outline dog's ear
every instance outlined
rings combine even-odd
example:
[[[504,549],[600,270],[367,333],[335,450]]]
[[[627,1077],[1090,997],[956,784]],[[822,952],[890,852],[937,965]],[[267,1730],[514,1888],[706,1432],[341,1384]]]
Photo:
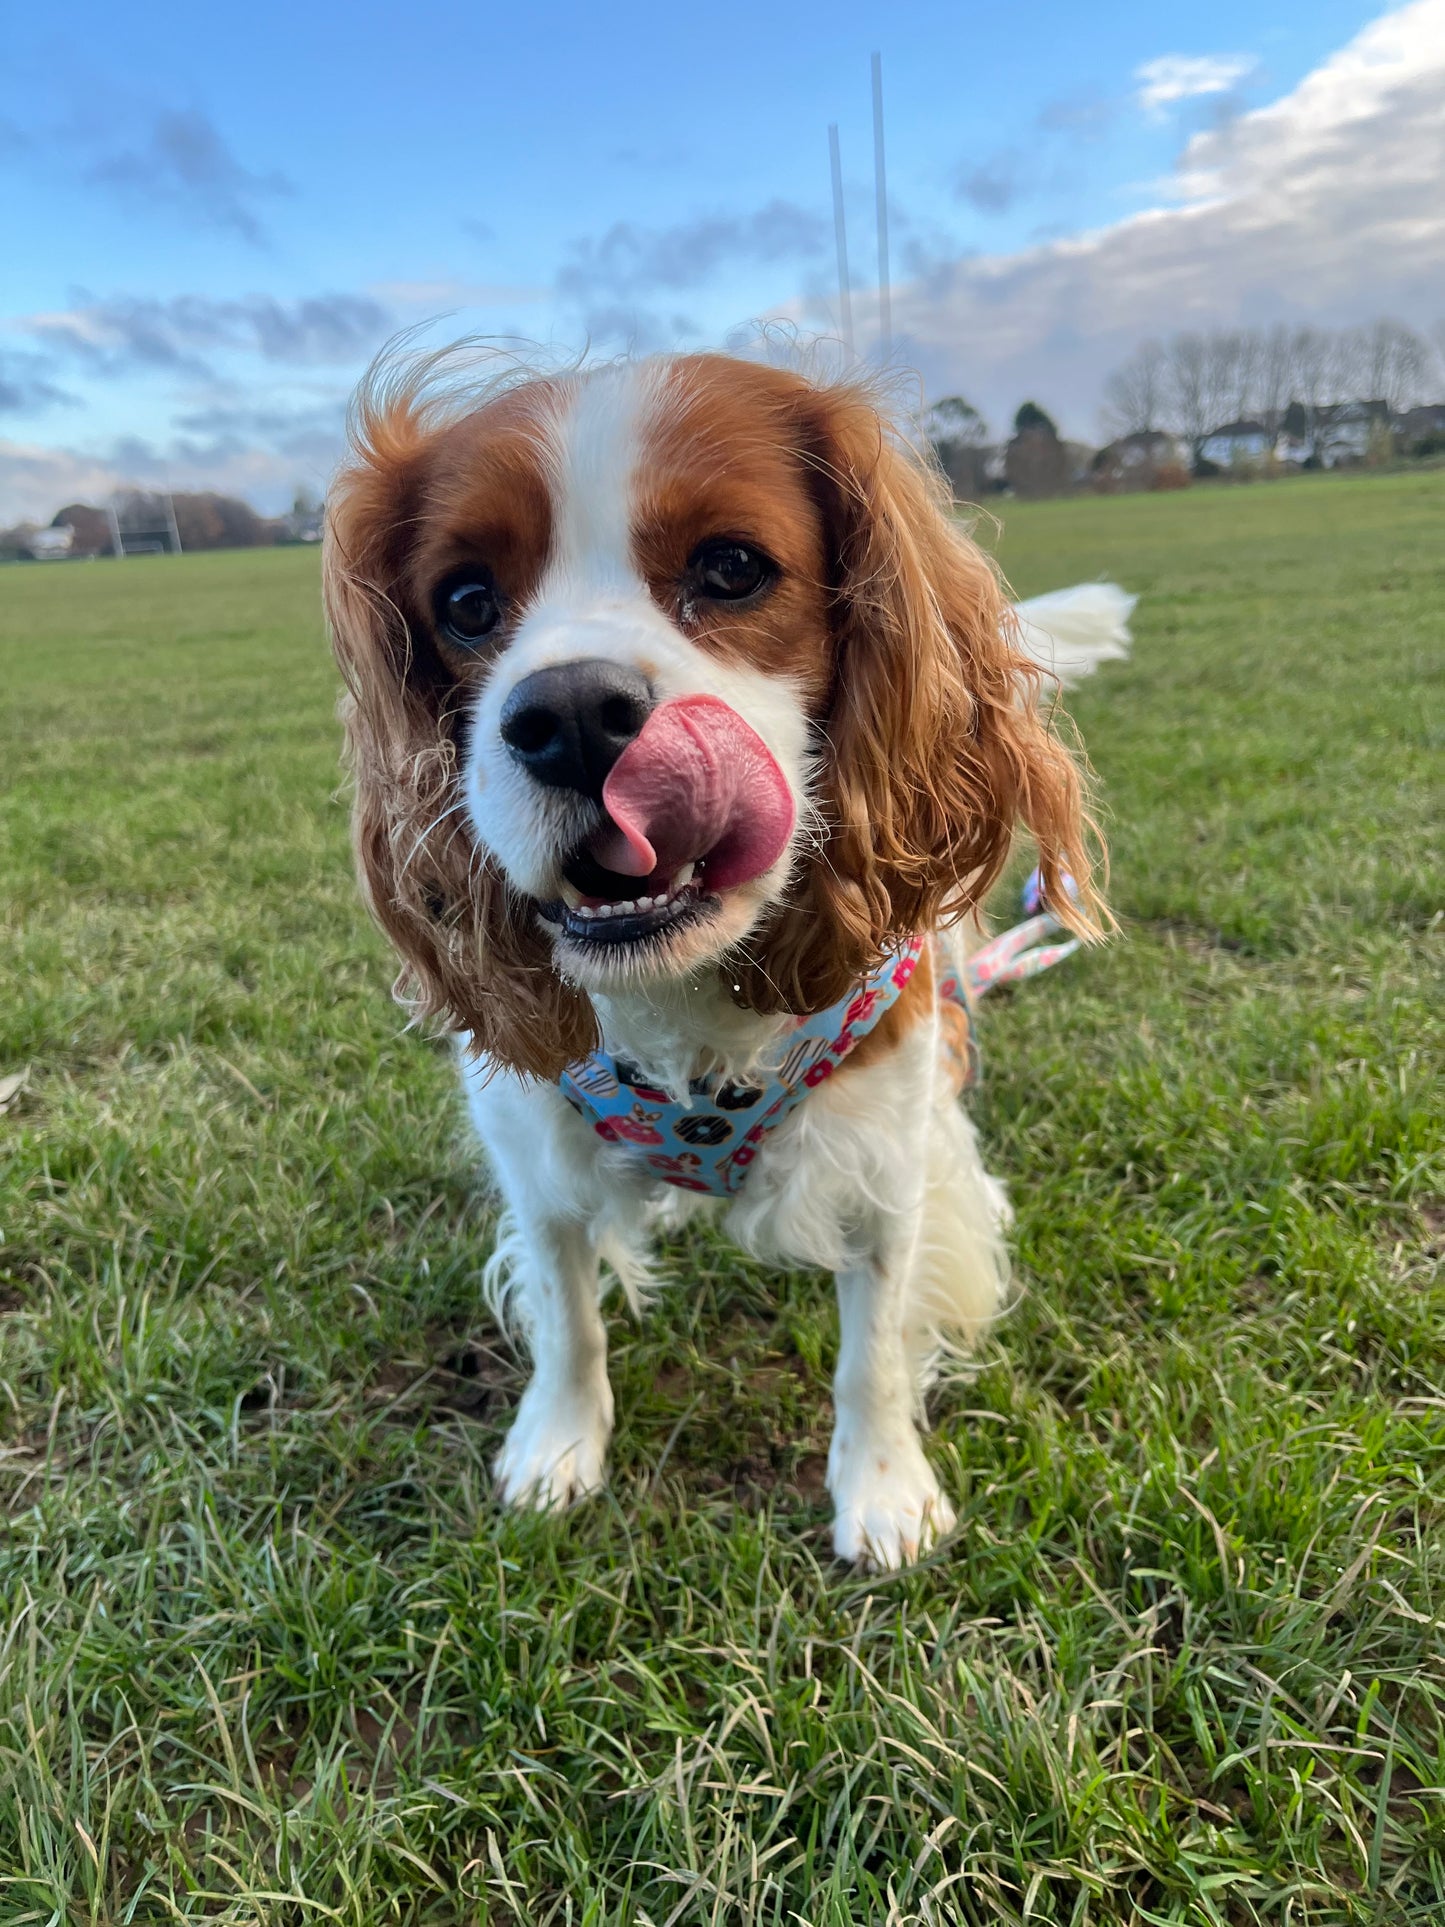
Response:
[[[818,1009],[837,999],[910,935],[956,920],[981,902],[1007,859],[1015,826],[1022,821],[1037,840],[1048,902],[1076,933],[1093,937],[1107,918],[1093,886],[1080,772],[1055,730],[1051,705],[1040,705],[1040,671],[1018,645],[1014,618],[992,566],[960,528],[937,478],[892,435],[865,394],[841,389],[807,391],[800,433],[824,515],[831,576],[834,668],[830,706],[821,721],[820,844],[746,972],[743,995],[756,1008]]]
[[[391,393],[384,407],[360,405],[350,455],[329,492],[323,556],[323,591],[333,644],[347,690],[340,705],[354,785],[353,832],[358,869],[370,910],[403,959],[394,994],[415,1014],[470,1033],[474,1051],[520,1073],[553,1080],[567,1063],[595,1048],[599,1036],[589,1002],[555,974],[530,906],[516,897],[495,865],[473,842],[465,819],[458,773],[462,691],[445,670],[418,614],[408,609],[401,565],[403,541],[425,510],[423,483],[429,438],[425,425],[404,394]]]

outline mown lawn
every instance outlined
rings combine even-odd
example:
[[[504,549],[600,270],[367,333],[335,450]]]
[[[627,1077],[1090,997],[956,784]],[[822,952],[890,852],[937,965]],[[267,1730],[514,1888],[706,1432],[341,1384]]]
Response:
[[[478,1304],[489,1231],[442,1048],[404,1034],[351,883],[314,554],[280,551],[0,573],[4,756],[0,1075],[27,1073],[0,1123],[0,1925],[121,1922],[870,1923],[1388,1923],[1445,1921],[1445,1343],[1440,814],[1444,738],[1445,474],[1009,508],[1002,556],[1021,593],[1107,572],[1141,592],[1137,651],[1074,700],[1108,802],[1122,940],[987,1008],[984,1133],[1017,1198],[1024,1301],[971,1372],[937,1396],[933,1449],[960,1504],[961,1531],[919,1571],[869,1579],[829,1563],[822,1478],[834,1320],[825,1278],[773,1276],[702,1236],[672,1252],[677,1287],[642,1329],[612,1318],[620,1425],[611,1497],[560,1521],[499,1517],[486,1472],[522,1374]]]

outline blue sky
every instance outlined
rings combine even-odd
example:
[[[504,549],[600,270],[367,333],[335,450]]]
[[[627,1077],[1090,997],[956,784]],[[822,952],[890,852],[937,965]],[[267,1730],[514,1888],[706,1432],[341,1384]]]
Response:
[[[1139,236],[1183,218],[1209,260],[1208,204],[1261,200],[1274,159],[1304,144],[1295,174],[1276,183],[1271,216],[1319,227],[1323,214],[1304,192],[1362,88],[1331,68],[1355,45],[1374,107],[1395,129],[1407,97],[1411,139],[1396,163],[1415,185],[1437,165],[1428,105],[1445,122],[1445,0],[1388,11],[1346,0],[1185,5],[839,6],[827,12],[737,0],[725,10],[652,5],[465,9],[446,4],[211,7],[152,5],[132,15],[74,0],[54,25],[35,7],[9,17],[0,121],[6,236],[0,303],[0,520],[130,477],[238,487],[268,507],[327,473],[345,391],[388,332],[445,315],[433,332],[515,334],[568,349],[708,345],[760,315],[787,315],[807,329],[834,326],[826,123],[841,124],[860,333],[869,335],[874,271],[869,53],[884,56],[894,248],[903,348],[933,389],[961,387],[995,415],[1033,391],[1079,434],[1095,430],[1101,372],[1135,333],[1269,314],[1355,320],[1367,293],[1426,329],[1445,297],[1420,260],[1433,244],[1427,208],[1398,240],[1402,286],[1374,245],[1371,289],[1330,259],[1364,243],[1359,227],[1288,252],[1272,289],[1270,260],[1155,300],[1121,293],[1120,247],[1146,296],[1173,272],[1137,259]],[[1094,279],[1078,282],[1077,236],[1106,237],[1087,249]],[[1260,207],[1234,226],[1230,262],[1259,222]]]

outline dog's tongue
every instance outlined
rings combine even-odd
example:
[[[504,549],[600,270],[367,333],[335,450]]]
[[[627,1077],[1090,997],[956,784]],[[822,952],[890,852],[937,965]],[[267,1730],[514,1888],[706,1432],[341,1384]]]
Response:
[[[783,773],[758,734],[724,701],[699,694],[670,700],[656,708],[608,774],[601,796],[611,822],[591,846],[592,855],[606,868],[627,876],[669,875],[688,861],[707,858],[707,887],[716,890],[743,884],[768,870],[785,849],[796,816],[792,795]]]

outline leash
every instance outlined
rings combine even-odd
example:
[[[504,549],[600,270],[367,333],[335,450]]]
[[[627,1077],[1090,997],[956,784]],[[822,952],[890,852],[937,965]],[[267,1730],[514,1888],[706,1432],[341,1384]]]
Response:
[[[1027,914],[1025,920],[993,937],[968,959],[967,971],[969,990],[976,998],[1001,985],[1025,981],[1065,960],[1081,947],[1074,937],[1058,943],[1043,940],[1061,935],[1066,927],[1044,906],[1043,880],[1039,869],[1034,870],[1023,885],[1022,905]],[[1072,879],[1065,879],[1072,894]]]

